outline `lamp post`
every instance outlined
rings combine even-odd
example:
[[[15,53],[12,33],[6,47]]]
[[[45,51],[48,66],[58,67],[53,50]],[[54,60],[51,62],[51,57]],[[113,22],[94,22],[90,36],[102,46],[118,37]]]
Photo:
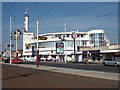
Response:
[[[66,55],[66,40],[65,42],[65,63],[67,63],[67,61],[66,58],[67,60]],[[66,38],[66,23],[64,23],[65,25],[65,40]]]

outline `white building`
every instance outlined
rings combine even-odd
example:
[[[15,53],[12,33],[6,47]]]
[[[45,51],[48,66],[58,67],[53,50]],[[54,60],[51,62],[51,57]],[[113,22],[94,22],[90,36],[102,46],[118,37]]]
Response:
[[[47,57],[50,55],[54,57],[55,59],[57,55],[58,56],[59,56],[63,55],[64,57],[65,53],[65,42],[66,44],[66,53],[68,57],[69,55],[73,54],[74,50],[74,41],[72,37],[72,33],[75,32],[73,31],[69,32],[65,32],[67,33],[63,32],[51,33],[43,34],[39,34],[39,39],[43,37],[43,38],[45,37],[48,39],[44,40],[38,40],[39,44],[38,43],[39,49],[39,55],[41,54],[42,56]],[[76,53],[77,51],[77,46],[84,47],[96,47],[105,46],[106,44],[106,36],[104,34],[104,30],[98,29],[94,30],[93,30],[86,32],[80,32],[77,30],[75,31],[77,34],[77,38],[75,39],[75,43]],[[37,37],[32,35],[34,34],[33,33],[29,33],[28,27],[29,21],[27,13],[26,12],[24,17],[25,19],[24,25],[25,24],[24,28],[23,37],[23,56],[28,58],[32,56],[32,49],[33,47],[36,51],[37,45]],[[61,41],[60,37],[66,35],[66,39],[64,36],[65,41]],[[107,41],[108,43],[108,40]],[[62,43],[64,44],[61,44]]]

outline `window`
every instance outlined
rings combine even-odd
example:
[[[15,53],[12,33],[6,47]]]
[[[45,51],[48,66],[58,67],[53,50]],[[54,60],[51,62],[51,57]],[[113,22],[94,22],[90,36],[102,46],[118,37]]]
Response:
[[[57,35],[55,35],[55,38],[57,38]]]
[[[80,36],[83,37],[83,35]]]
[[[68,37],[69,37],[69,34],[65,35]]]

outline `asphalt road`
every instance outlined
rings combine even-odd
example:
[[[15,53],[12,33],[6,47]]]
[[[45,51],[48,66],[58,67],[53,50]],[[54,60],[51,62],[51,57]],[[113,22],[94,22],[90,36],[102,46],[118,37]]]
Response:
[[[118,87],[118,83],[117,81],[101,79],[88,77],[74,75],[59,73],[52,72],[41,70],[27,68],[15,66],[8,65],[4,65],[3,63],[2,68],[2,87],[5,88],[116,88]]]
[[[54,63],[48,62],[50,63],[43,62],[39,62],[39,65],[49,66],[58,67],[68,68],[75,69],[87,70],[98,71],[106,72],[115,73],[119,73],[120,71],[120,67],[110,66],[104,66],[100,63],[84,64],[85,63],[65,63],[67,64],[63,63]],[[24,62],[24,64],[29,64],[34,65],[37,63],[33,62]]]

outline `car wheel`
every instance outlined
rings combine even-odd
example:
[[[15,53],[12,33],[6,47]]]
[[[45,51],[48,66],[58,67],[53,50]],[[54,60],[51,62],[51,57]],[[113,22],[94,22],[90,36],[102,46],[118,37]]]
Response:
[[[106,63],[104,61],[103,65],[106,66]]]
[[[117,68],[118,64],[117,63],[114,64]]]
[[[89,64],[88,60],[86,63],[87,64]]]

